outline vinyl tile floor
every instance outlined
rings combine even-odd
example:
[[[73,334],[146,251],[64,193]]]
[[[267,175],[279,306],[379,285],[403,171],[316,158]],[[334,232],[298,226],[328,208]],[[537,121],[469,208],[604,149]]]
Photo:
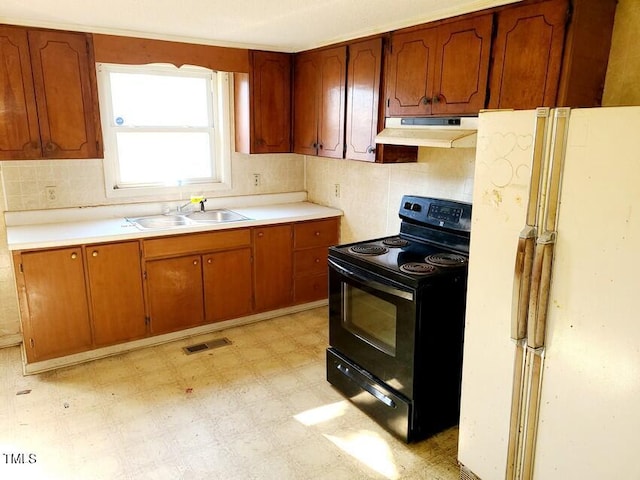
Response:
[[[114,356],[37,375],[22,376],[20,347],[0,348],[0,478],[57,480],[140,479],[259,479],[458,479],[457,450],[457,427],[415,444],[407,445],[390,435],[333,389],[325,378],[325,351],[328,336],[326,308],[319,308]],[[187,355],[182,347],[222,337],[228,338],[232,344]]]

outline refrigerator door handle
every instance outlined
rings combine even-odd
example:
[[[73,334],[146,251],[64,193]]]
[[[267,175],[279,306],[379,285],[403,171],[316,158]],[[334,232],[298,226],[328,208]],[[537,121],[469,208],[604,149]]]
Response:
[[[545,343],[546,325],[549,297],[552,264],[555,242],[555,233],[545,233],[539,237],[536,247],[533,266],[531,292],[529,303],[529,311],[527,341],[528,346],[535,349],[543,347]]]
[[[519,238],[516,256],[513,290],[512,310],[511,337],[514,340],[520,340],[525,338],[527,334],[527,321],[531,284],[531,276],[533,263],[535,240],[537,233],[535,227],[527,226],[522,231]]]

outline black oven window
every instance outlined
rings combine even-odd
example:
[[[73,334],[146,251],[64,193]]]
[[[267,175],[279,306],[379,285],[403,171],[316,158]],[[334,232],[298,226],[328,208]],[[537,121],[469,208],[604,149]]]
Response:
[[[347,283],[343,283],[343,312],[342,319],[345,328],[355,335],[382,351],[395,357],[396,349],[396,328],[397,306],[381,298]]]

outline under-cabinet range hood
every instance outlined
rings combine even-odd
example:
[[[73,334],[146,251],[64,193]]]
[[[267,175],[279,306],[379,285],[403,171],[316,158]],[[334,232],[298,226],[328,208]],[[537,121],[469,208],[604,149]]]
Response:
[[[477,117],[414,117],[398,118],[394,117],[385,119],[385,128],[376,136],[375,143],[382,144],[446,148],[472,148],[476,147]]]

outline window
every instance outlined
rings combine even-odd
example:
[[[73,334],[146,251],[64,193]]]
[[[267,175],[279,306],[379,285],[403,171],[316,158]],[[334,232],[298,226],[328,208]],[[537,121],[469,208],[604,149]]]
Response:
[[[105,151],[104,167],[107,196],[130,196],[213,190],[230,188],[229,93],[228,74],[199,67],[177,67],[170,65],[134,65],[97,64]]]

